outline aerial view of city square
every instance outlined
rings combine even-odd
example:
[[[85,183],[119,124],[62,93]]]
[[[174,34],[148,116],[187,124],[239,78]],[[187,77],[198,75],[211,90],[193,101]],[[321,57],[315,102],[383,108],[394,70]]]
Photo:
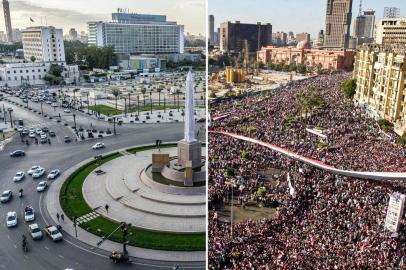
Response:
[[[1,269],[64,270],[151,269],[206,269],[206,79],[206,4],[204,0],[184,1],[179,0],[169,1],[89,1],[69,0],[21,1],[3,0],[0,30],[0,237]]]
[[[235,1],[228,0],[218,1],[209,0],[208,11],[208,99],[209,104],[208,145],[209,152],[208,181],[208,269],[386,269],[406,269],[406,219],[404,213],[406,184],[406,1],[388,0]]]

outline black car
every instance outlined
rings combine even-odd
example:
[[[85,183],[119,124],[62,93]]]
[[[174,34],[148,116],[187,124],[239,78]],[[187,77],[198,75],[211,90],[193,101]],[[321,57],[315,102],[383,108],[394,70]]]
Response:
[[[69,136],[65,136],[64,139],[65,144],[66,143],[70,143],[71,142],[71,138]]]
[[[14,157],[25,156],[25,151],[21,150],[18,150],[14,151],[10,153],[10,157]]]
[[[51,137],[55,137],[56,135],[54,131],[49,131],[49,136]]]
[[[47,127],[43,127],[42,130],[42,131],[47,133],[48,131],[49,133],[49,129]]]

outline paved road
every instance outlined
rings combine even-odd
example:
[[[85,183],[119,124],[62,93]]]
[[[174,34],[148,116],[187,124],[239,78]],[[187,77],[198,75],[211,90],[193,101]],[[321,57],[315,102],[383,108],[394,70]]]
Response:
[[[135,259],[134,264],[125,266],[115,265],[108,260],[106,251],[92,250],[92,248],[69,236],[65,236],[65,240],[60,243],[54,243],[48,238],[35,242],[29,239],[29,252],[24,254],[21,249],[21,237],[23,233],[28,235],[27,226],[23,220],[23,210],[26,205],[32,205],[36,211],[37,217],[36,222],[41,226],[45,226],[50,219],[42,202],[42,194],[36,192],[35,188],[39,180],[33,180],[30,176],[18,184],[11,181],[16,172],[22,170],[26,172],[32,165],[42,165],[48,172],[55,167],[63,171],[85,159],[93,157],[96,152],[89,149],[96,141],[87,141],[67,144],[59,140],[66,134],[72,133],[70,129],[54,121],[6,103],[6,107],[13,107],[13,118],[22,118],[27,126],[47,126],[56,131],[58,137],[53,139],[52,144],[32,144],[25,146],[18,137],[6,146],[4,151],[0,152],[0,191],[11,189],[15,195],[10,203],[3,204],[0,208],[0,264],[0,269],[24,270],[29,269],[59,269],[72,268],[76,270],[129,268],[140,269],[170,269],[177,263],[169,262],[164,262]],[[117,128],[121,135],[103,138],[106,148],[96,153],[108,152],[117,149],[140,144],[153,143],[157,138],[166,141],[175,141],[182,138],[183,123],[172,123],[174,124],[135,125]],[[5,225],[5,216],[8,211],[17,211],[19,219],[18,227],[9,229]],[[22,149],[26,151],[26,157],[20,158],[9,158],[8,153],[16,149]],[[204,269],[204,263],[178,263],[186,269]],[[24,198],[20,199],[17,195],[19,188],[24,188]],[[0,102],[1,107],[4,102]]]

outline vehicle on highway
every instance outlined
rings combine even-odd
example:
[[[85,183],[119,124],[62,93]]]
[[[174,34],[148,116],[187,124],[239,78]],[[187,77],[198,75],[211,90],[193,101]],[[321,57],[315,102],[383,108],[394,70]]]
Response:
[[[14,108],[9,107],[7,110],[10,112],[11,111],[12,113],[13,109]]]
[[[23,132],[24,131],[24,127],[22,126],[18,126],[17,129],[18,132]]]
[[[44,229],[46,234],[54,241],[59,241],[63,239],[63,235],[62,234],[58,229],[57,227],[53,225],[49,225]]]
[[[25,151],[21,150],[16,150],[10,153],[10,157],[16,157],[25,156]]]
[[[54,131],[49,131],[49,136],[51,137],[55,137],[56,135]]]
[[[64,139],[65,144],[66,143],[70,143],[71,142],[71,138],[69,136],[65,136]]]
[[[31,206],[26,206],[24,210],[24,218],[26,222],[34,221],[35,219],[35,212],[33,207]]]
[[[46,133],[50,131],[49,130],[48,127],[44,127],[43,126],[42,131]]]
[[[45,136],[45,138],[42,138],[40,139],[40,143],[44,144],[48,142],[48,140]]]
[[[8,212],[7,215],[6,220],[6,224],[8,228],[13,227],[17,225],[17,213],[15,212]]]
[[[66,113],[70,113],[72,111],[69,109],[65,109],[64,112]]]
[[[30,175],[32,175],[37,169],[42,168],[40,166],[36,165],[33,166],[29,169],[27,173]]]
[[[42,130],[39,128],[38,127],[35,131],[36,134],[39,135],[41,134]]]
[[[48,174],[47,179],[55,179],[59,176],[60,172],[60,171],[59,169],[55,169],[53,170]]]
[[[43,132],[40,136],[41,139],[47,139],[47,135],[44,133]]]
[[[105,144],[101,142],[100,142],[96,143],[96,144],[92,146],[92,150],[93,149],[95,150],[100,149],[105,147]]]
[[[25,128],[24,128],[22,132],[23,135],[28,135],[29,134],[29,130]]]
[[[23,171],[19,171],[19,173],[18,171],[14,177],[13,176],[13,181],[16,182],[18,182],[23,180],[25,176],[25,173]]]
[[[48,100],[47,102],[46,100],[46,104],[52,104],[52,102]]]
[[[35,224],[30,224],[29,227],[29,231],[31,236],[33,240],[38,240],[43,238],[43,234],[40,228],[37,223],[33,223]]]
[[[30,138],[35,138],[36,136],[37,135],[33,132],[29,133],[29,135]]]
[[[46,190],[48,185],[47,186],[47,182],[46,181],[43,181],[39,182],[39,183],[37,187],[37,191],[39,192],[42,192]]]
[[[0,202],[3,203],[5,203],[10,201],[12,197],[12,191],[10,190],[6,190],[1,194],[0,198]]]
[[[50,106],[54,107],[58,107],[58,104],[56,103],[52,103],[52,105]]]
[[[37,169],[32,175],[32,177],[36,179],[37,178],[41,178],[45,173],[45,169],[41,167]]]

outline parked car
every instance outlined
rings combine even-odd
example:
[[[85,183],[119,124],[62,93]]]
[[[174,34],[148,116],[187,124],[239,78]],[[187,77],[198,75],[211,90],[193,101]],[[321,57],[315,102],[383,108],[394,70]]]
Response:
[[[46,181],[43,181],[39,182],[39,183],[37,187],[37,191],[39,192],[42,192],[46,190],[48,186]]]
[[[63,235],[62,234],[58,229],[57,227],[53,225],[50,225],[45,228],[46,235],[47,234],[53,241],[59,241],[63,239]]]
[[[10,190],[6,190],[1,194],[0,198],[0,202],[3,203],[5,203],[10,201],[12,197],[12,191]]]
[[[14,177],[13,176],[13,181],[16,182],[18,182],[23,180],[25,176],[25,173],[23,171],[19,171],[19,173],[18,171]]]
[[[54,131],[49,131],[49,136],[51,137],[55,137],[56,135]]]
[[[59,169],[55,169],[53,170],[48,174],[47,178],[50,179],[54,179],[58,177],[60,173],[60,170]]]
[[[34,221],[35,219],[35,212],[32,206],[27,206],[26,208],[25,206],[24,214],[24,218],[26,222]]]
[[[13,227],[17,225],[17,213],[15,212],[8,212],[7,215],[6,219],[6,223],[7,227]]]
[[[64,139],[65,144],[66,143],[70,143],[71,142],[71,138],[69,136],[65,136]]]
[[[32,238],[34,240],[42,239],[43,238],[43,234],[39,226],[37,225],[39,224],[33,223],[35,224],[30,224],[29,227],[29,231]]]
[[[41,178],[45,173],[45,169],[43,168],[38,168],[32,175],[33,178]]]
[[[25,156],[25,151],[21,150],[18,150],[14,151],[10,153],[10,157],[16,157]]]
[[[104,143],[100,142],[96,143],[96,144],[92,146],[92,149],[97,150],[95,149],[100,149],[105,147]]]
[[[37,169],[42,168],[40,166],[36,165],[33,166],[29,169],[27,173],[30,175],[32,175]]]

